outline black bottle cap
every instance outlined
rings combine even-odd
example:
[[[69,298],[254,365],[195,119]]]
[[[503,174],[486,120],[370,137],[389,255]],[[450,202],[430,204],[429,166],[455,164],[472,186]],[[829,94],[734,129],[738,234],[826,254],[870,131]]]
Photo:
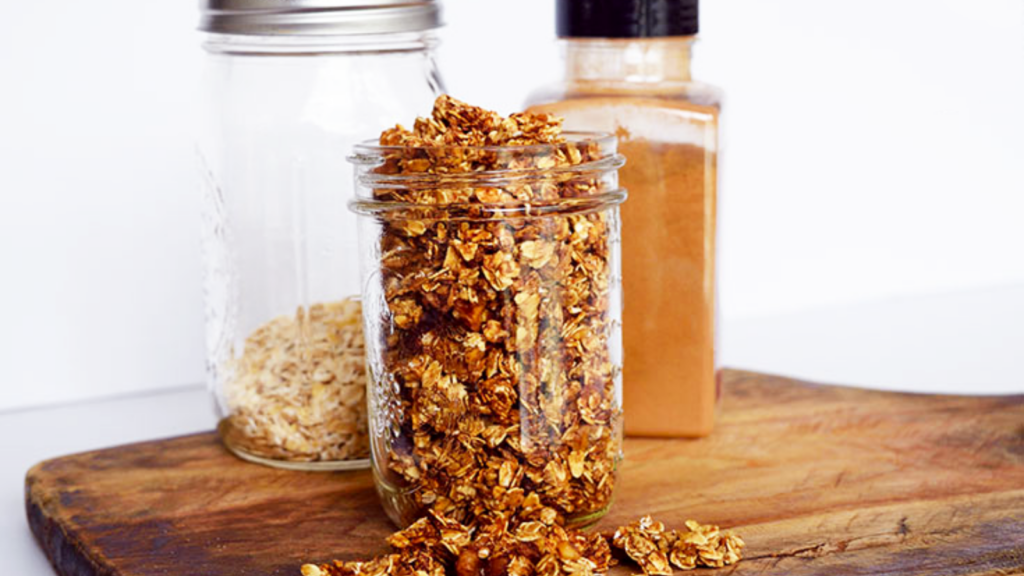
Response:
[[[698,0],[556,0],[556,29],[558,37],[641,38],[645,37],[688,36],[698,33]]]

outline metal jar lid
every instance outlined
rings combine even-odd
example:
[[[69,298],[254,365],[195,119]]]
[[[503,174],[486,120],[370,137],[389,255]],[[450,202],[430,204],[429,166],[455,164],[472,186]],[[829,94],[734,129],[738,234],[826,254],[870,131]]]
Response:
[[[423,31],[439,27],[441,23],[441,8],[439,0],[200,0],[202,15],[200,30],[213,33],[252,35],[286,35],[309,36],[393,33]]]

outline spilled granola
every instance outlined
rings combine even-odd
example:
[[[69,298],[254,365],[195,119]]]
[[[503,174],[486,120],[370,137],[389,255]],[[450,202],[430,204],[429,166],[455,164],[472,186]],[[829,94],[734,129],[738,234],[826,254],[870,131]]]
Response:
[[[607,539],[599,533],[565,528],[555,522],[536,520],[518,523],[494,522],[472,528],[430,511],[427,515],[387,539],[394,552],[366,561],[336,561],[324,564],[306,564],[301,567],[302,576],[545,576],[573,575],[588,576],[604,574],[617,562]],[[738,562],[744,541],[730,532],[688,521],[686,531],[666,530],[660,522],[645,517],[640,520],[619,528],[611,538],[613,547],[626,553],[623,560],[634,562],[648,575],[669,575],[673,573],[669,562],[682,570],[689,570],[698,566],[720,567]]]
[[[380,323],[380,358],[371,358],[373,427],[380,447],[375,465],[390,516],[403,526],[430,510],[473,527],[510,521],[528,501],[536,501],[552,524],[592,520],[609,507],[621,445],[619,394],[618,328],[613,315],[616,212],[612,210],[541,211],[566,199],[588,198],[607,191],[603,182],[585,167],[602,157],[595,141],[570,142],[561,133],[561,119],[545,115],[515,114],[507,118],[442,95],[429,118],[419,118],[411,131],[398,126],[381,134],[384,160],[375,175],[403,176],[402,183],[372,189],[373,200],[417,208],[380,216],[379,271],[383,304]]]
[[[612,539],[612,546],[623,552],[643,570],[646,575],[672,575],[671,565],[683,570],[689,570],[698,567],[722,567],[739,561],[744,543],[740,537],[730,531],[723,531],[713,525],[702,525],[692,520],[685,522],[687,531],[667,530],[662,522],[654,521],[649,515],[616,530]]]

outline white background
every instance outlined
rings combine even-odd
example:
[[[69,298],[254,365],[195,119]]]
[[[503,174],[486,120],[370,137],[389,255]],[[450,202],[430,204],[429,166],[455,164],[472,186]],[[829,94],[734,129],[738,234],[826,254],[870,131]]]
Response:
[[[727,92],[722,210],[721,288],[726,363],[858,384],[957,391],[1024,391],[1024,113],[1024,0],[872,0],[846,3],[803,0],[704,0],[696,76],[724,87]],[[192,100],[201,61],[195,4],[188,1],[11,2],[0,23],[0,410],[194,384],[203,380],[198,191],[193,177]],[[559,75],[551,0],[449,0],[439,65],[453,96],[508,112],[518,108],[528,91]]]

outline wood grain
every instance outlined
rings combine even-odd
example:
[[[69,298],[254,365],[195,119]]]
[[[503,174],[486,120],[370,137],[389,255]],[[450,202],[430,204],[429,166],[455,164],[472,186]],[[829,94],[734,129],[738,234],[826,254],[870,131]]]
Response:
[[[628,439],[615,504],[596,529],[606,529],[649,513],[673,526],[690,518],[734,528],[748,541],[745,561],[721,574],[872,574],[992,575],[1024,573],[1024,396],[966,397],[899,394],[810,384],[772,376],[727,371],[719,426],[712,436],[699,440]],[[379,508],[369,472],[324,474],[281,471],[242,462],[225,452],[211,433],[84,453],[43,462],[30,470],[25,483],[29,524],[59,574],[70,576],[201,575],[205,576],[296,575],[301,562],[365,557],[383,551],[383,538],[393,530]],[[629,568],[617,567],[612,574],[630,574]]]

